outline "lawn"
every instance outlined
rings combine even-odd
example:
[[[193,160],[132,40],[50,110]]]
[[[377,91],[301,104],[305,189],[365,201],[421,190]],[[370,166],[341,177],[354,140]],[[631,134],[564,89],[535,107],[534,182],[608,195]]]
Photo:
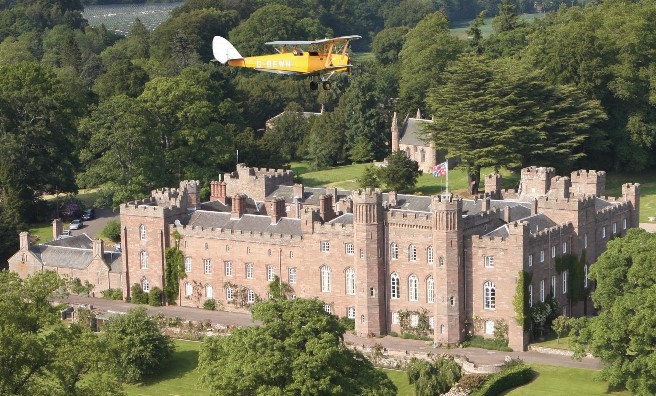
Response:
[[[30,224],[28,231],[31,236],[37,236],[36,243],[43,243],[48,242],[52,240],[52,223],[37,223],[35,224]]]
[[[545,336],[545,340],[532,343],[532,345],[543,347],[558,349],[569,350],[569,336],[561,337],[558,342],[557,337],[554,332],[550,332],[549,334]]]
[[[157,376],[150,379],[139,385],[125,385],[125,390],[128,396],[148,395],[157,396],[182,395],[196,396],[197,395],[207,395],[210,393],[199,386],[200,375],[196,370],[201,343],[181,340],[175,340],[176,350],[171,360],[162,368]],[[398,396],[414,396],[414,391],[408,381],[405,371],[388,370],[384,370],[386,373],[399,389]]]
[[[607,174],[606,187],[606,195],[618,197],[621,196],[621,185],[625,183],[632,182],[640,183],[640,222],[648,222],[648,217],[656,217],[656,172],[652,171],[637,173],[613,173]]]
[[[398,390],[397,395],[400,396],[414,396],[415,394],[413,386],[409,384],[407,373],[404,371],[397,370],[383,369],[383,370],[392,381],[396,385]]]
[[[125,390],[128,395],[150,395],[157,396],[180,395],[207,395],[210,393],[199,386],[200,374],[195,370],[197,366],[199,351],[201,343],[189,341],[175,340],[176,350],[171,360],[162,368],[157,376],[146,381],[140,385],[125,385]]]
[[[602,395],[606,394],[619,396],[630,395],[627,391],[615,392],[609,392],[607,383],[599,381],[595,381],[595,377],[598,371],[585,369],[563,367],[542,365],[530,365],[538,374],[536,378],[529,384],[515,389],[505,394],[509,396],[520,396],[525,395],[530,396],[551,395],[570,395],[585,396]]]

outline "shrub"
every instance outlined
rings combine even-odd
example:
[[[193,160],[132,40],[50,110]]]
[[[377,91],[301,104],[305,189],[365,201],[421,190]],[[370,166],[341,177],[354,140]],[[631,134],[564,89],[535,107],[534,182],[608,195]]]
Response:
[[[131,288],[131,302],[135,304],[147,304],[149,296],[143,290],[141,285],[137,283],[135,283]]]
[[[472,375],[467,375],[461,378],[458,384],[462,389],[470,391],[474,391],[479,389],[482,387],[489,376],[482,374],[470,374]]]
[[[110,220],[106,225],[100,232],[100,236],[108,239],[114,242],[119,242],[121,239],[121,226],[119,220]]]
[[[513,388],[526,384],[532,380],[534,376],[533,370],[522,362],[516,362],[511,364],[510,364],[499,373],[490,376],[485,383],[482,388],[472,394],[472,396],[493,396],[498,395],[507,390]]]
[[[203,309],[208,310],[212,310],[212,311],[216,309],[216,300],[212,299],[207,299],[203,304]]]
[[[152,306],[161,306],[162,304],[163,291],[158,287],[152,287],[149,292],[148,295],[148,304]]]
[[[389,333],[390,336],[395,337],[399,337],[399,334],[397,332],[391,331]]]
[[[408,379],[410,384],[414,385],[416,396],[431,396],[437,394],[442,394],[448,392],[451,388],[461,377],[461,368],[455,361],[453,356],[447,355],[441,355],[430,361],[414,358],[411,359],[408,365],[407,370]]]
[[[339,320],[346,330],[350,330],[351,331],[355,330],[355,320],[347,317],[341,317]]]
[[[123,299],[122,290],[117,288],[109,288],[111,289],[107,289],[100,292],[102,297],[102,298],[112,300],[121,300]]]
[[[503,351],[512,352],[512,349],[508,347],[508,340],[495,338],[496,339],[488,339],[481,336],[473,336],[461,344],[465,347],[474,347],[491,350],[498,350]]]
[[[428,336],[420,335],[409,333],[402,333],[400,337],[404,339],[410,339],[428,341],[433,341],[433,338]]]

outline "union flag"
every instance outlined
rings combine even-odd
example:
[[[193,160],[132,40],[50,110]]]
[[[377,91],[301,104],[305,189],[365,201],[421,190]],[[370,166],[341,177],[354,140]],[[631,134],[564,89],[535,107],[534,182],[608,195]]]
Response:
[[[432,171],[434,177],[445,176],[447,175],[448,169],[448,162],[443,162],[443,163],[433,166]]]

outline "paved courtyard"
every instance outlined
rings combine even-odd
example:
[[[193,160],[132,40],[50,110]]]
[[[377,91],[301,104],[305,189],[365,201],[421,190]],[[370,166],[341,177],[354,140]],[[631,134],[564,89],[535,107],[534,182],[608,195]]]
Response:
[[[601,369],[601,364],[598,358],[586,358],[580,361],[574,360],[567,356],[555,355],[533,352],[507,352],[486,350],[477,348],[433,348],[427,341],[411,340],[388,336],[377,338],[359,337],[347,332],[344,337],[346,342],[368,347],[372,346],[377,343],[391,351],[406,351],[410,354],[415,352],[440,354],[445,353],[465,356],[472,362],[479,365],[488,364],[502,363],[506,357],[519,358],[528,363],[563,366],[592,369]],[[172,317],[179,317],[186,320],[200,321],[208,319],[214,323],[236,326],[249,326],[256,325],[252,319],[250,313],[218,311],[210,311],[201,309],[175,306],[157,307],[145,306],[150,314],[159,313]],[[126,302],[76,296],[70,296],[59,301],[77,304],[91,304],[96,308],[104,311],[125,312],[137,305],[126,303]]]

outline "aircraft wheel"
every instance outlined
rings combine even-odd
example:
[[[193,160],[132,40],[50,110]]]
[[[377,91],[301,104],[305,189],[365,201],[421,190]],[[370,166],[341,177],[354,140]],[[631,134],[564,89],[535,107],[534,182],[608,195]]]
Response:
[[[324,81],[322,85],[323,85],[323,89],[326,90],[330,90],[331,88],[331,83],[328,81]]]
[[[310,84],[310,89],[313,90],[313,91],[318,89],[318,83],[315,81],[311,81]]]

